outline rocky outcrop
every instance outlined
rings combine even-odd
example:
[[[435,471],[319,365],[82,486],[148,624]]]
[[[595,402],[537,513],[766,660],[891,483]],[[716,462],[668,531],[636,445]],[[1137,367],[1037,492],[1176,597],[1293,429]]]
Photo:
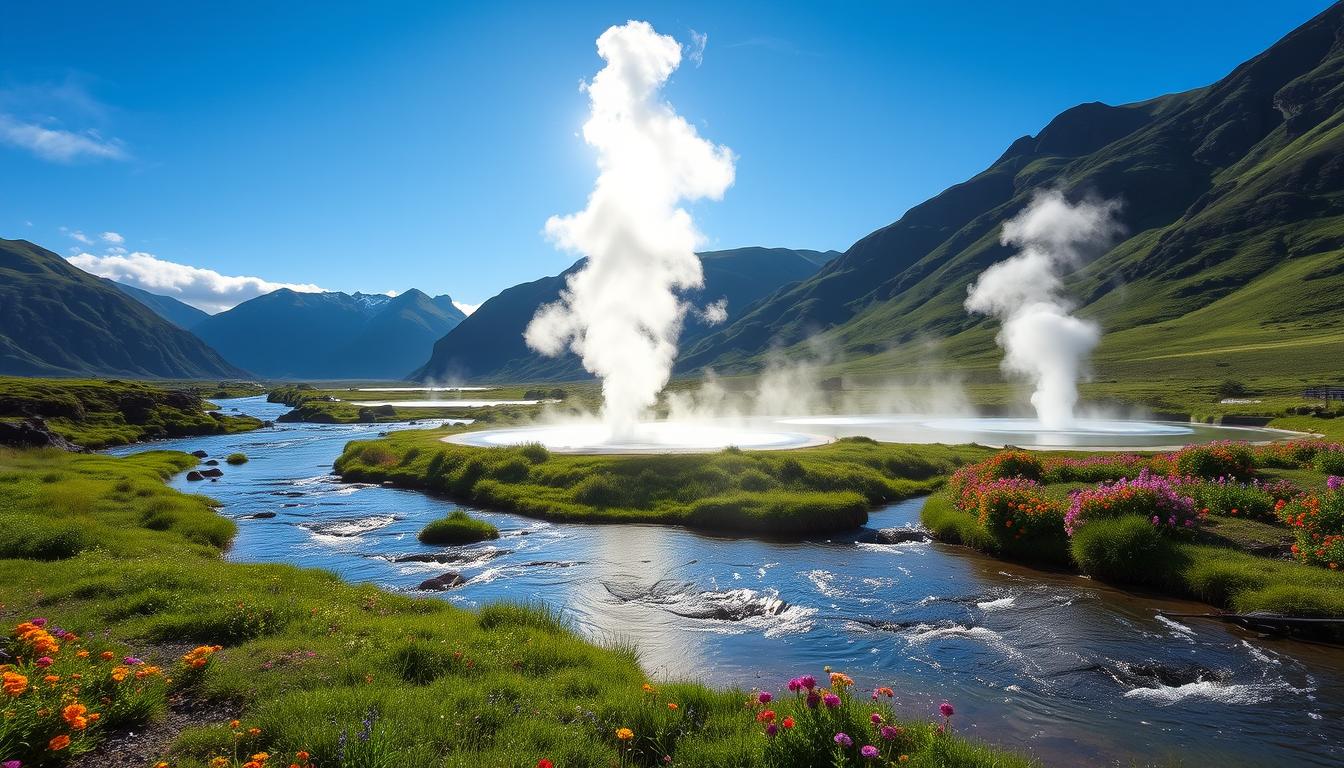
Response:
[[[69,441],[57,433],[52,432],[44,420],[39,417],[31,417],[19,422],[8,422],[0,421],[0,445],[19,448],[53,448],[70,452],[87,452],[84,448]]]
[[[461,586],[467,583],[467,579],[460,574],[455,572],[448,572],[439,576],[428,579],[420,583],[418,589],[428,591],[446,591],[453,588]]]

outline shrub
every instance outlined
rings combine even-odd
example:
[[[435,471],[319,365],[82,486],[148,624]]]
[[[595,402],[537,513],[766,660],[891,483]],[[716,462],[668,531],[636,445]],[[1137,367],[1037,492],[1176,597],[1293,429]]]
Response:
[[[1085,482],[1094,483],[1114,481],[1127,477],[1133,477],[1143,470],[1152,468],[1152,458],[1135,454],[1115,454],[1099,453],[1083,457],[1056,457],[1045,460],[1043,476],[1044,482],[1051,484],[1056,483]]]
[[[1177,486],[1171,479],[1155,475],[1144,470],[1134,480],[1122,479],[1114,483],[1102,484],[1093,489],[1077,491],[1072,494],[1070,508],[1065,517],[1065,528],[1071,538],[1092,520],[1137,515],[1148,521],[1152,526],[1170,532],[1192,529],[1198,520],[1194,500],[1177,492]]]
[[[1305,494],[1280,507],[1279,512],[1282,521],[1294,529],[1295,543],[1291,549],[1296,558],[1305,563],[1325,566],[1335,571],[1344,561],[1344,479],[1332,476],[1328,479],[1326,492],[1319,494]]]
[[[446,517],[430,522],[418,533],[418,539],[423,543],[433,545],[444,545],[461,544],[493,539],[497,539],[499,535],[498,530],[488,522],[470,517],[464,510],[456,509]]]
[[[1335,449],[1319,451],[1314,457],[1313,466],[1316,471],[1333,475],[1344,475],[1344,450]]]
[[[1221,478],[1217,480],[1189,481],[1181,483],[1181,489],[1192,497],[1200,514],[1247,518],[1268,521],[1276,521],[1279,502],[1286,502],[1298,495],[1298,489],[1290,482],[1282,480],[1267,484],[1256,481],[1241,483]]]
[[[228,454],[225,460],[229,465],[239,465],[247,463],[249,459],[246,454],[239,452]]]
[[[1001,451],[979,464],[978,476],[986,482],[1006,478],[1023,478],[1039,482],[1043,479],[1044,468],[1041,461],[1035,454],[1020,450]]]
[[[978,492],[977,522],[997,544],[999,550],[1007,554],[1060,561],[1067,560],[1063,510],[1059,502],[1046,496],[1035,482],[1019,478],[1004,478],[988,484]]]
[[[1161,534],[1160,530],[1143,517],[1130,515],[1124,517],[1094,520],[1074,534],[1070,542],[1070,551],[1073,559],[1083,573],[1110,581],[1147,584],[1152,586],[1169,587],[1178,581],[1177,573],[1180,560],[1172,542]]]
[[[550,457],[550,452],[543,444],[536,442],[519,445],[516,449],[522,457],[533,464],[540,464],[546,462]]]
[[[594,474],[585,478],[576,485],[574,491],[574,499],[580,503],[600,508],[628,506],[627,495],[613,477],[605,474]]]
[[[1175,454],[1172,461],[1172,468],[1176,474],[1183,476],[1214,479],[1221,477],[1248,479],[1254,475],[1254,458],[1249,446],[1243,443],[1224,442],[1187,446]]]

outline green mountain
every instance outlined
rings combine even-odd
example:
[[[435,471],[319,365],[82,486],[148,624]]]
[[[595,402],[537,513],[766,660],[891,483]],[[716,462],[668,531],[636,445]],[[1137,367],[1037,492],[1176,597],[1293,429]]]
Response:
[[[248,376],[192,334],[173,325],[105,280],[81,271],[56,254],[27,241],[0,239],[0,374],[58,376],[91,375],[145,378],[234,378]]]
[[[431,297],[415,288],[395,297],[375,294],[301,293],[284,288],[250,300],[200,322],[193,330],[203,339],[257,373],[268,378],[366,379],[401,379],[425,360],[436,341],[466,317],[447,296]]]
[[[750,369],[774,344],[789,348],[816,334],[859,371],[910,369],[929,340],[937,339],[943,357],[992,369],[998,358],[993,341],[996,323],[968,315],[962,306],[968,286],[980,271],[1010,253],[999,241],[1001,223],[1021,210],[1039,188],[1059,188],[1072,198],[1090,195],[1120,199],[1127,236],[1105,254],[1067,278],[1082,315],[1098,320],[1105,332],[1097,357],[1099,371],[1196,369],[1216,376],[1215,366],[1254,373],[1286,363],[1268,351],[1291,346],[1302,377],[1337,375],[1344,346],[1344,32],[1344,6],[1338,3],[1211,86],[1128,105],[1082,104],[1060,114],[1037,135],[1019,138],[988,169],[908,211],[902,218],[860,240],[809,279],[767,298],[724,326],[684,347],[679,369]]]
[[[558,358],[546,358],[526,347],[523,332],[540,305],[558,300],[568,276],[582,266],[582,260],[558,275],[511,287],[484,303],[468,318],[435,344],[431,358],[414,376],[421,380],[558,380],[587,377],[577,357],[570,353]],[[726,298],[729,317],[778,290],[810,276],[839,253],[775,248],[750,247],[699,254],[705,278],[705,287],[686,295],[698,307]],[[682,334],[683,345],[708,334],[713,328],[694,316],[688,316]]]
[[[190,330],[211,315],[174,298],[157,294],[132,286],[107,279],[109,283],[122,292],[149,308],[169,322],[185,330]]]

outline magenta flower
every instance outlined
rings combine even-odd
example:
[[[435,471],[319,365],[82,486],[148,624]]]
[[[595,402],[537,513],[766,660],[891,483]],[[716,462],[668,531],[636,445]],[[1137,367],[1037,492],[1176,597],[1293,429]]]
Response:
[[[45,618],[37,617],[39,618],[33,618],[30,623],[36,626],[41,627],[46,625],[48,620]]]
[[[762,704],[769,704],[772,700],[772,694],[766,691],[760,691],[756,699]]]
[[[4,768],[21,768],[22,764],[20,760],[8,760],[1,764]]]
[[[944,718],[950,718],[954,713],[954,708],[950,703],[945,701],[940,705],[939,710]]]
[[[1326,484],[1329,491],[1334,492],[1340,490],[1341,486],[1344,486],[1344,478],[1336,476],[1330,476],[1327,480]]]
[[[769,723],[765,729],[765,734],[769,737],[775,737],[778,731],[778,726],[774,723]]]
[[[833,693],[828,693],[823,696],[823,702],[827,708],[834,709],[840,706],[840,698]]]
[[[810,675],[806,675],[799,678],[800,685],[810,691],[816,687],[816,678]]]
[[[852,739],[846,734],[842,732],[835,733],[834,739],[835,743],[846,748],[850,747],[853,743]]]
[[[861,748],[861,755],[867,759],[874,759],[878,757],[879,751],[874,745],[866,745]]]
[[[875,712],[870,715],[870,721],[875,725],[880,725],[882,722],[882,714]]]
[[[807,695],[806,700],[806,705],[810,708],[815,709],[818,705],[821,699],[821,695],[811,690]]]
[[[133,666],[143,664],[143,662],[141,659],[131,656],[126,656],[123,661],[127,665]]]
[[[36,660],[36,665],[43,668],[50,666],[54,660],[47,656],[43,656]]]
[[[879,734],[881,738],[887,741],[892,741],[900,735],[900,730],[894,726],[886,725],[880,729]]]
[[[787,683],[788,690],[795,693],[799,692],[802,688],[801,678],[793,678]]]

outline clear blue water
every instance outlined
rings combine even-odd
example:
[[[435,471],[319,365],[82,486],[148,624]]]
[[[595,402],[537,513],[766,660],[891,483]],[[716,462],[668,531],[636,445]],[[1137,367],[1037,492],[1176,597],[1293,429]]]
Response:
[[[1122,593],[1076,576],[1039,572],[991,560],[963,548],[921,543],[882,545],[862,541],[876,528],[914,526],[922,500],[899,503],[875,513],[866,531],[833,539],[768,541],[711,535],[652,525],[553,524],[509,514],[475,511],[499,527],[503,538],[490,544],[443,548],[420,545],[414,535],[426,522],[456,508],[452,502],[416,492],[341,482],[329,472],[344,443],[410,425],[283,425],[242,435],[191,438],[117,449],[124,454],[152,448],[201,449],[218,458],[238,450],[252,458],[216,482],[171,481],[174,487],[216,497],[240,528],[229,559],[318,567],[393,590],[413,592],[422,580],[452,570],[470,579],[464,587],[437,596],[467,608],[498,600],[542,600],[562,610],[591,638],[633,641],[651,675],[778,690],[788,678],[829,665],[851,673],[863,686],[891,685],[901,709],[910,717],[930,717],[943,699],[957,706],[954,724],[961,732],[990,742],[1031,751],[1052,765],[1335,766],[1344,763],[1344,651],[1257,637],[1213,622],[1159,619],[1158,612],[1206,612],[1205,605]],[[259,398],[219,401],[221,406],[272,420],[287,409]],[[438,554],[453,563],[393,562],[407,554]]]

